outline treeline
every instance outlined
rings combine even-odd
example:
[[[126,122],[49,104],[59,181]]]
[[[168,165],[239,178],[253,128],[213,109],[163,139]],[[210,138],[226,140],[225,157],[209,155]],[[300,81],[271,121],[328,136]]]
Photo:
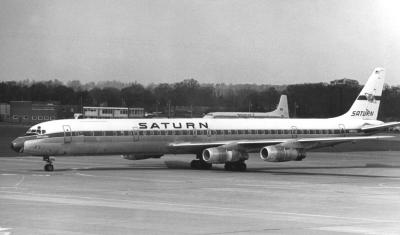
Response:
[[[90,106],[144,107],[147,113],[157,111],[166,113],[170,109],[174,110],[178,107],[191,107],[195,109],[202,106],[201,112],[217,111],[242,111],[263,112],[274,110],[281,94],[288,94],[289,109],[291,117],[332,117],[342,114],[349,109],[362,87],[353,85],[330,85],[325,83],[299,84],[284,86],[256,85],[201,84],[192,78],[181,82],[170,84],[165,83],[153,84],[145,87],[138,83],[125,84],[121,83],[116,87],[98,87],[93,84],[83,85],[75,81],[64,84],[57,80],[42,82],[16,82],[12,81],[0,83],[0,102],[6,102],[14,100],[26,100],[52,102],[58,102],[62,104],[70,104]],[[400,120],[400,87],[385,86],[383,94],[379,118],[383,120]],[[109,82],[110,85],[117,82]],[[197,113],[194,116],[203,114]]]

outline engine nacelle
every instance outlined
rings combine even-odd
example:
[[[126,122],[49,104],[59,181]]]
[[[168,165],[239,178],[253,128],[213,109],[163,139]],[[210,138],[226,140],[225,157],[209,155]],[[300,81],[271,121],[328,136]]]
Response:
[[[282,146],[266,146],[261,149],[260,154],[261,159],[265,161],[274,162],[295,161],[300,161],[306,157],[304,149],[286,148]]]
[[[140,160],[152,158],[159,158],[164,155],[162,154],[154,154],[150,155],[140,154],[129,154],[125,155],[122,155],[122,158],[129,160]]]
[[[225,148],[217,147],[213,148],[210,148],[203,150],[202,155],[203,160],[208,163],[214,163],[218,164],[219,163],[234,162],[242,160],[246,160],[249,158],[248,153],[242,151],[236,150],[229,150]]]

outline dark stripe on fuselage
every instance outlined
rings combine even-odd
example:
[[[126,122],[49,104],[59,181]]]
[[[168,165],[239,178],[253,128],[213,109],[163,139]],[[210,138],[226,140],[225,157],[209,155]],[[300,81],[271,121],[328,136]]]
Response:
[[[361,95],[356,99],[359,100],[368,100],[367,96],[363,95]],[[376,100],[380,100],[381,98],[381,96],[373,96],[373,99]]]
[[[339,134],[360,133],[361,131],[357,129],[353,129],[351,130],[347,129],[341,130],[343,129],[297,129],[296,131],[287,129],[281,129],[277,130],[150,130],[124,131],[79,131],[67,132],[49,133],[45,135],[49,138],[69,136],[76,137],[90,137],[113,136],[157,136],[192,136],[196,135],[213,136],[218,136],[225,135],[223,136],[240,135],[258,135],[256,136],[265,135],[335,135]]]

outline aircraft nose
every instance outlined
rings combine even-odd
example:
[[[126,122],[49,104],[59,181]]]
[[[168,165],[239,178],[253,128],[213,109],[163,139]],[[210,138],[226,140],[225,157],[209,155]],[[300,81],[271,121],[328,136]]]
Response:
[[[22,139],[18,138],[14,140],[11,143],[11,149],[15,150],[14,151],[19,153],[23,151],[24,141]]]

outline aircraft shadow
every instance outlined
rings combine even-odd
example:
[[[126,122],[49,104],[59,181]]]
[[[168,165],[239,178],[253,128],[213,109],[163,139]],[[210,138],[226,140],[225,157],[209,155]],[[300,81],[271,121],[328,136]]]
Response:
[[[142,165],[130,164],[125,166],[111,167],[92,167],[55,169],[55,172],[59,172],[78,171],[82,172],[99,171],[127,171],[138,170],[142,171],[151,170],[151,171],[158,170],[168,170],[172,169],[177,170],[186,170],[204,172],[208,172],[212,171],[218,173],[234,173],[243,174],[254,173],[278,175],[286,175],[309,176],[329,176],[350,177],[373,178],[400,178],[400,177],[395,176],[373,175],[363,174],[337,173],[323,172],[318,172],[306,171],[309,170],[320,170],[343,169],[351,169],[392,168],[396,169],[400,168],[400,165],[371,164],[367,164],[364,166],[357,165],[351,166],[308,166],[300,167],[302,166],[290,167],[260,167],[254,168],[250,167],[244,172],[226,172],[223,167],[214,167],[209,170],[195,170],[190,168],[190,163],[183,161],[164,161],[165,167],[161,164]],[[41,170],[33,170],[39,172],[44,172]]]

